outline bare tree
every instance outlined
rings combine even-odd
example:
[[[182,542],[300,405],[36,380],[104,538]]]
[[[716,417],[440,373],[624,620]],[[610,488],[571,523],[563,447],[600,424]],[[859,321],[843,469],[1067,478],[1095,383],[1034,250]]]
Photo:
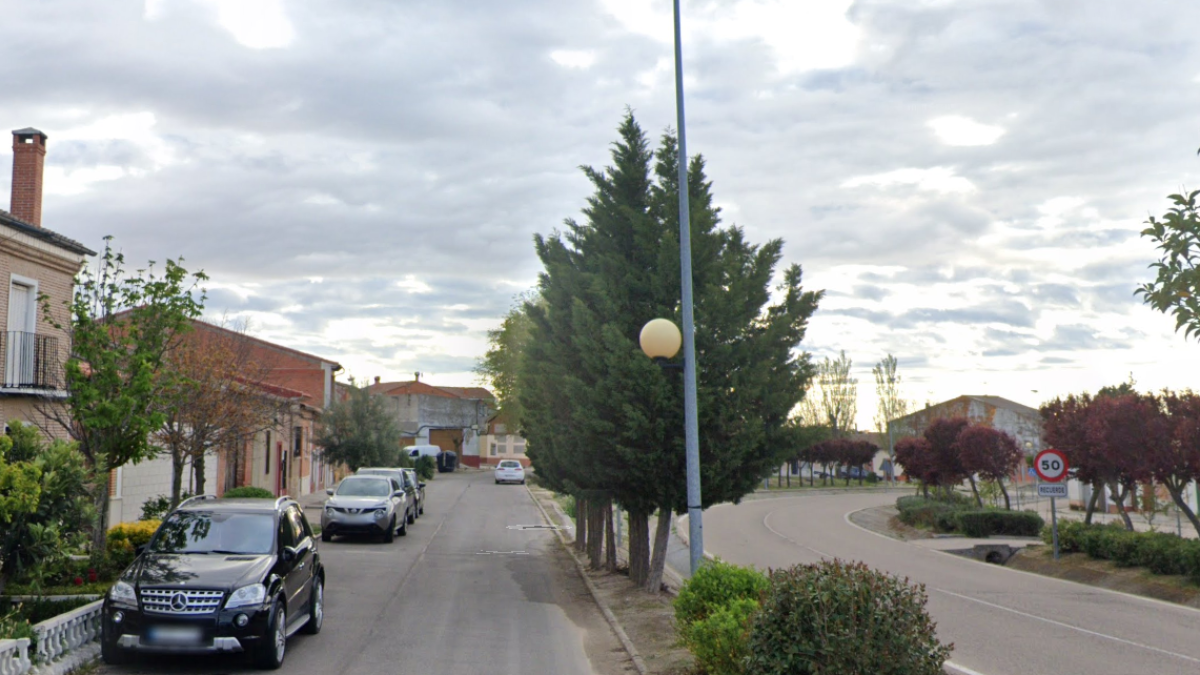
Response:
[[[890,470],[888,477],[890,483],[895,481],[895,442],[891,423],[907,414],[910,408],[910,402],[902,397],[899,390],[901,379],[897,372],[898,360],[890,353],[872,369],[875,381],[878,399],[877,406],[877,413],[874,420],[878,431],[882,434],[886,434]]]
[[[855,421],[857,414],[857,379],[851,376],[852,361],[842,350],[837,360],[832,360],[827,357],[818,364],[815,382],[818,396],[812,398],[814,409],[812,414],[820,424],[828,427],[834,438],[844,437],[855,430]]]
[[[164,422],[154,435],[155,441],[171,456],[173,473],[171,492],[172,506],[179,502],[186,463],[191,462],[193,474],[192,484],[197,494],[205,491],[205,457],[218,449],[231,446],[244,437],[274,426],[277,418],[288,412],[289,400],[273,395],[267,382],[272,366],[255,358],[255,351],[243,328],[232,330],[219,326],[209,327],[198,324],[199,329],[187,335],[181,345],[167,355],[165,367],[173,373],[172,384],[164,392],[158,403]]]

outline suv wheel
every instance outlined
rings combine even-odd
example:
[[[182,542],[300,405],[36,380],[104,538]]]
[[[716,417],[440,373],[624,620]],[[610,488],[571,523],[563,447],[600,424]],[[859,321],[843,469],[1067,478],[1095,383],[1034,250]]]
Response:
[[[411,524],[415,522],[417,516],[415,509],[408,512],[407,523]]]
[[[302,629],[304,633],[312,635],[320,632],[323,622],[323,583],[319,576],[313,580],[313,586],[311,591],[309,611],[309,620]]]
[[[406,510],[406,513],[402,515],[401,525],[398,534],[401,536],[407,536],[408,532],[408,522],[410,522]]]
[[[255,654],[255,665],[261,669],[276,670],[282,665],[286,651],[286,639],[287,635],[286,612],[282,603],[276,600],[271,611],[272,617],[268,624],[268,630]]]
[[[394,515],[384,533],[383,539],[385,543],[393,543],[395,536],[395,520]]]
[[[111,636],[102,634],[101,639],[101,657],[104,663],[108,665],[121,665],[127,662],[128,658],[128,652],[118,645],[116,636]]]

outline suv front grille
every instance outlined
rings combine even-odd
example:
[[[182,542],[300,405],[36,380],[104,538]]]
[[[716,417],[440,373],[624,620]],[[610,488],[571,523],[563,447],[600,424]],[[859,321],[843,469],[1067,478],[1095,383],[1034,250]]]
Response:
[[[213,613],[219,609],[224,595],[224,591],[163,589],[142,589],[141,598],[145,611],[164,614],[195,615]]]

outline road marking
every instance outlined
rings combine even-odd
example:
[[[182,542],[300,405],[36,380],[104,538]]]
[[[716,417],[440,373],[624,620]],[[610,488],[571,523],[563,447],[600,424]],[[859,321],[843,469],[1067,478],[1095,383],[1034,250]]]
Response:
[[[762,520],[764,527],[777,536],[801,548],[806,549],[826,558],[836,559],[836,556],[824,552],[807,545],[801,543],[785,535],[771,527],[767,519],[777,511],[769,511]]]
[[[965,600],[1008,612],[1021,616],[1079,632],[1085,634],[1140,648],[1200,664],[1200,659],[1129,640],[1079,627],[1066,623],[1032,614],[950,591],[934,588],[935,591]]]
[[[479,551],[474,554],[478,555],[528,555],[527,551],[493,551],[489,550],[487,551]]]
[[[963,675],[985,675],[982,673],[947,660],[943,665],[947,668],[949,668]]]

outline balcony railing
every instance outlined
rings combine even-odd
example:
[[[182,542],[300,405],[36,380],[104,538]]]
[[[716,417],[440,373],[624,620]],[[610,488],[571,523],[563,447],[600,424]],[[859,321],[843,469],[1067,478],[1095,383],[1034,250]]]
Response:
[[[0,334],[0,351],[4,356],[2,377],[0,377],[0,386],[7,388],[45,389],[53,390],[62,389],[62,368],[57,338],[28,332],[9,331]]]

